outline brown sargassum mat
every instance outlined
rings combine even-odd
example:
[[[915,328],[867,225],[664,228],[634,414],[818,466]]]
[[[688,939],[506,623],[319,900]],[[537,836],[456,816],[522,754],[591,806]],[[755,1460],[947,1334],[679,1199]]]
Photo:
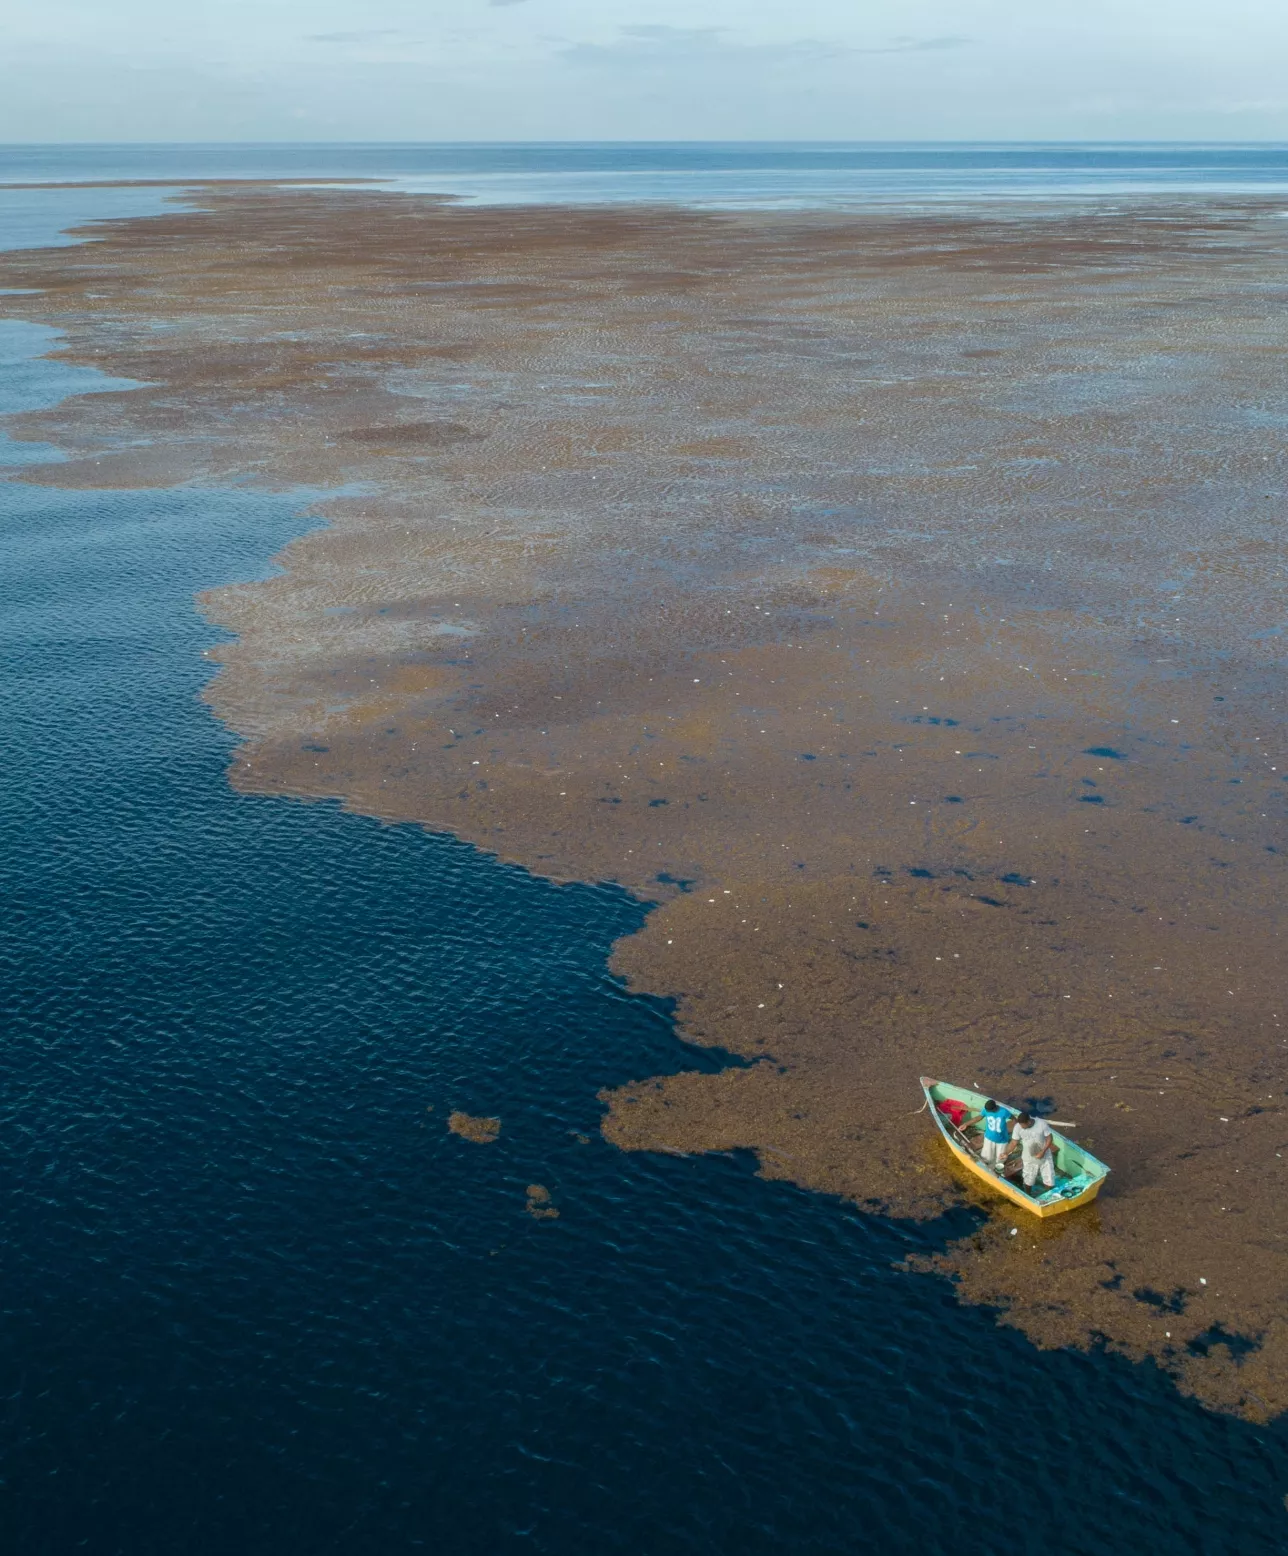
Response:
[[[916,214],[717,215],[661,209],[470,209],[386,192],[203,188],[165,217],[97,227],[88,247],[0,256],[0,285],[41,289],[0,306],[67,331],[62,353],[145,386],[72,400],[8,429],[57,443],[70,457],[17,479],[122,487],[236,480],[335,492],[271,578],[204,596],[207,615],[234,632],[208,700],[243,740],[231,777],[243,791],[338,798],[355,811],[447,830],[554,879],[612,880],[661,905],[614,959],[632,988],[676,997],[682,1034],[749,1063],[639,1082],[607,1095],[606,1135],[624,1149],[754,1150],[765,1173],[893,1215],[932,1217],[967,1193],[916,1107],[924,1071],[1079,1120],[1079,1137],[1115,1169],[1097,1206],[1040,1228],[1004,1206],[936,1263],[1040,1345],[1103,1345],[1157,1361],[1205,1403],[1263,1420],[1288,1407],[1287,1016],[1280,934],[1286,760],[1282,740],[1288,224],[1268,202],[1234,200]]]

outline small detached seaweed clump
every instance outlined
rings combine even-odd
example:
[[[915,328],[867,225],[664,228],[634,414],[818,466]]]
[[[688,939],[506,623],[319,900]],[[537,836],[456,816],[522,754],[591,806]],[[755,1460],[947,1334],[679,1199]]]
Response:
[[[552,1205],[550,1192],[544,1185],[532,1184],[526,1188],[527,1201],[526,1208],[528,1213],[536,1219],[554,1219],[559,1217],[560,1212]]]
[[[491,1143],[497,1139],[501,1131],[501,1122],[499,1118],[491,1117],[473,1116],[461,1111],[454,1111],[449,1115],[448,1124],[449,1130],[464,1139],[480,1144]]]

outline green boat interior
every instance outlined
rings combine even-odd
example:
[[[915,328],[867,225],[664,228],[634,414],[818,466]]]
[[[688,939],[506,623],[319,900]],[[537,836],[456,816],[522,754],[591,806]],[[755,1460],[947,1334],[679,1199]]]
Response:
[[[1107,1175],[1109,1169],[1095,1157],[1054,1129],[1056,1185],[1040,1194],[1031,1196],[1036,1205],[1043,1206],[1080,1197],[1088,1188]],[[979,1172],[989,1176],[998,1176],[994,1169],[979,1159],[983,1135],[977,1121],[960,1128],[938,1106],[943,1101],[957,1101],[963,1103],[972,1117],[982,1113],[987,1094],[947,1083],[936,1082],[925,1090],[940,1129],[950,1141],[970,1154]],[[1006,1181],[1023,1192],[1019,1174],[1018,1155],[1006,1175]],[[1012,1120],[1019,1110],[999,1102]]]

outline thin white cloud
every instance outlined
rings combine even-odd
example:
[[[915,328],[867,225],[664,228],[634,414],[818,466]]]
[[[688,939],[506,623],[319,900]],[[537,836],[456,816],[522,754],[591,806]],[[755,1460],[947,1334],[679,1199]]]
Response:
[[[849,52],[865,54],[879,54],[935,52],[968,46],[974,41],[970,37],[958,35],[946,35],[937,37],[915,38],[902,37],[893,39],[889,44],[869,47],[861,46],[852,48]]]
[[[400,29],[366,29],[364,30],[342,31],[306,35],[306,41],[315,43],[334,44],[361,44],[401,35]],[[517,0],[509,0],[509,3],[517,3]]]
[[[560,57],[574,65],[609,69],[672,68],[679,66],[707,66],[756,60],[827,57],[841,51],[819,39],[795,39],[769,44],[746,44],[730,39],[727,27],[682,28],[660,25],[633,25],[620,28],[618,39],[608,44],[577,43],[559,51]]]
[[[918,37],[899,36],[882,43],[852,44],[807,37],[764,43],[742,43],[729,27],[682,28],[656,24],[621,26],[618,38],[610,43],[577,43],[558,51],[565,61],[582,67],[629,70],[781,63],[833,60],[850,55],[882,55],[939,52],[966,46],[973,40],[961,35]],[[492,3],[518,3],[518,0],[492,0]]]

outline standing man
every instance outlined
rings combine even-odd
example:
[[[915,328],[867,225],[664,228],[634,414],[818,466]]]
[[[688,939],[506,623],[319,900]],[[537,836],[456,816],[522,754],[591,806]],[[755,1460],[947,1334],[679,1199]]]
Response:
[[[1011,1137],[1010,1112],[992,1099],[987,1099],[982,1112],[973,1122],[982,1123],[984,1136],[980,1152],[981,1161],[1003,1176]]]
[[[1020,1112],[1017,1117],[1011,1136],[1013,1149],[1017,1144],[1021,1151],[1021,1168],[1024,1187],[1031,1192],[1039,1175],[1045,1188],[1053,1188],[1055,1184],[1054,1140],[1051,1129],[1045,1120],[1033,1118],[1028,1112]]]

